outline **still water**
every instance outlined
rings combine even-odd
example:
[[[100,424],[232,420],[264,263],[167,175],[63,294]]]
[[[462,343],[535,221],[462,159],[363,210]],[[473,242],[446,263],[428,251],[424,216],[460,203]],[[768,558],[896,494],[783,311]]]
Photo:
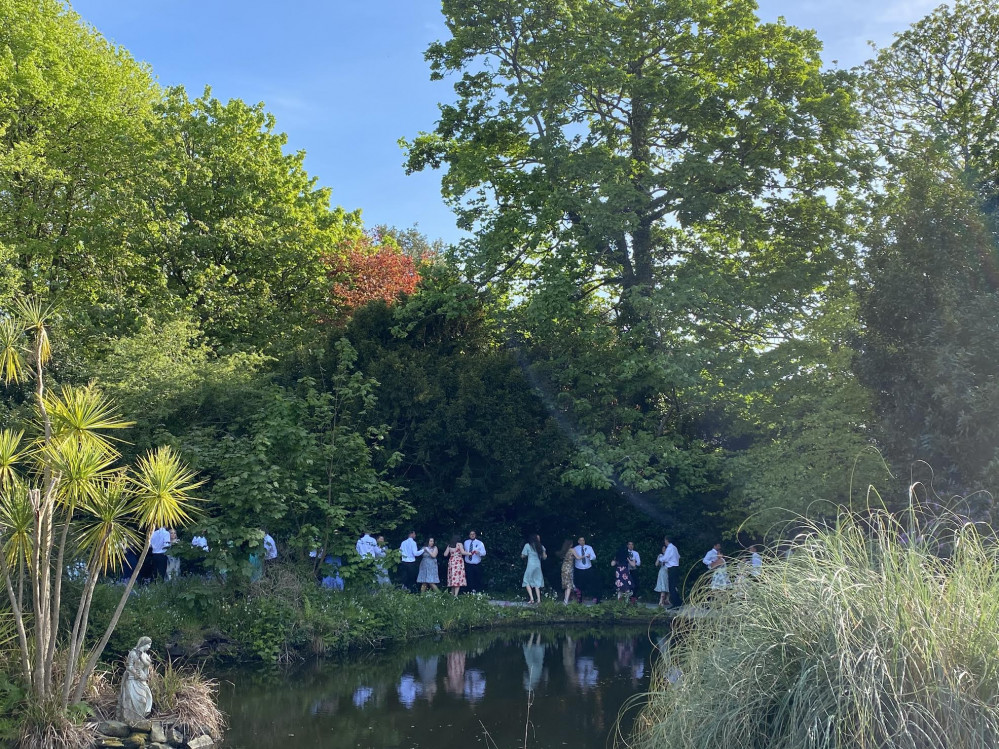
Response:
[[[646,629],[600,628],[594,629],[553,628],[479,633],[459,638],[425,640],[400,648],[345,660],[326,660],[290,672],[253,676],[233,676],[223,682],[220,698],[230,724],[225,744],[231,749],[318,748],[341,749],[398,748],[470,749],[481,747],[508,749],[523,748],[526,728],[528,746],[534,749],[594,749],[608,747],[619,728],[627,734],[636,711],[621,709],[648,688],[656,634]]]

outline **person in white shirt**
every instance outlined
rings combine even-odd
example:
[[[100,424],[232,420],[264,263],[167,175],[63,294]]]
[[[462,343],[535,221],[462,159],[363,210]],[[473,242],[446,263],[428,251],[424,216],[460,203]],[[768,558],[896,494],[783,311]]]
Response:
[[[677,579],[679,568],[679,554],[677,548],[672,543],[669,537],[665,537],[661,553],[657,558],[656,564],[660,568],[657,584],[655,590],[660,593],[659,606],[680,607],[680,598],[677,586]]]
[[[755,545],[751,545],[748,549],[751,555],[750,560],[750,574],[754,577],[758,577],[762,573],[763,561],[761,554],[759,552],[759,547]]]
[[[153,579],[166,579],[168,561],[166,551],[170,544],[170,533],[166,528],[160,527],[153,532],[150,542],[150,548],[153,571]]]
[[[712,573],[711,586],[712,590],[719,590],[728,588],[730,583],[726,567],[726,561],[724,557],[721,553],[721,543],[716,543],[713,548],[708,551],[702,562]]]
[[[271,561],[277,558],[277,550],[275,541],[265,529],[264,532],[263,544],[264,552],[264,561]]]
[[[401,558],[400,569],[402,585],[408,590],[412,592],[416,592],[416,581],[418,574],[418,566],[417,557],[422,556],[423,551],[419,549],[415,540],[416,533],[415,530],[410,530],[407,537],[400,546]]]
[[[479,592],[483,590],[481,561],[486,555],[486,550],[482,541],[477,538],[476,530],[470,530],[468,537],[463,546],[465,553],[465,566],[468,592]]]
[[[363,536],[356,542],[355,548],[358,555],[362,558],[376,557],[379,549],[377,541],[369,532],[365,532]]]
[[[596,594],[594,593],[593,566],[596,556],[592,547],[586,544],[584,537],[579,537],[574,548],[576,559],[574,563],[574,581],[580,592],[579,597],[581,601],[582,596],[592,597],[597,600]]]
[[[639,553],[635,548],[634,542],[628,541],[626,546],[631,558],[633,565],[630,571],[633,589],[631,599],[633,601],[637,600],[639,593],[639,574],[638,569],[641,565],[641,558]]]

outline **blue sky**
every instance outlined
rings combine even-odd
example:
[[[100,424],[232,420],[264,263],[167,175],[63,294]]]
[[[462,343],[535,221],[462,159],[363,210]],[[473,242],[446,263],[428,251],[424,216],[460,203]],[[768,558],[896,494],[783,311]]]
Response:
[[[135,57],[149,63],[162,85],[184,84],[194,95],[210,84],[216,97],[265,103],[289,138],[289,148],[307,150],[306,169],[333,190],[333,202],[349,209],[361,208],[367,226],[384,223],[405,227],[416,224],[428,235],[454,241],[459,235],[450,212],[440,199],[439,174],[405,175],[397,140],[433,128],[439,100],[450,98],[447,83],[431,83],[422,54],[428,43],[445,35],[437,0],[250,0],[76,0],[74,9],[113,42],[127,47]],[[759,0],[761,19],[771,21],[782,14],[790,24],[816,29],[825,46],[824,59],[849,68],[869,57],[868,40],[885,46],[893,34],[929,12],[939,0]]]

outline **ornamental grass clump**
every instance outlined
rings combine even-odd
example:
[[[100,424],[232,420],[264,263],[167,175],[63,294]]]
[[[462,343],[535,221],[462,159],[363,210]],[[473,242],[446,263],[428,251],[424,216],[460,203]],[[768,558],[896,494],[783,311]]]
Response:
[[[702,618],[677,619],[631,743],[636,749],[734,747],[757,749],[976,749],[999,746],[999,555],[993,535],[969,524],[921,535],[884,512],[866,516],[842,515],[833,528],[813,528],[787,559],[769,556],[758,579],[747,577],[742,585],[707,603],[710,609]]]

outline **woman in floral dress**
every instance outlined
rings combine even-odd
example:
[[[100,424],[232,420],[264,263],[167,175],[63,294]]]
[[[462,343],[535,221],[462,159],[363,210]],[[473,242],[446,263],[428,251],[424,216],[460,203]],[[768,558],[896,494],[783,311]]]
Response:
[[[447,584],[454,596],[458,596],[460,588],[467,585],[465,569],[465,551],[458,535],[454,534],[444,552],[444,556],[448,558],[447,575]]]

